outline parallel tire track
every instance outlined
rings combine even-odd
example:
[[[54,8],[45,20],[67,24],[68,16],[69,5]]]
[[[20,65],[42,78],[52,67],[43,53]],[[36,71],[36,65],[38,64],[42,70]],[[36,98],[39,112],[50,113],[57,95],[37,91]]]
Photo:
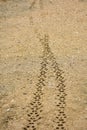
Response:
[[[66,97],[64,81],[64,77],[62,75],[63,71],[61,70],[60,69],[52,52],[51,51],[50,47],[49,46],[49,40],[47,35],[44,35],[46,36],[42,39],[39,38],[39,39],[42,44],[44,48],[42,59],[41,65],[40,74],[38,77],[38,83],[36,85],[36,92],[33,93],[34,96],[33,97],[32,102],[31,102],[29,107],[30,109],[29,113],[27,114],[28,118],[27,122],[28,122],[26,126],[22,129],[25,130],[37,130],[38,124],[40,124],[42,120],[43,116],[42,117],[43,110],[43,106],[42,99],[44,95],[43,90],[44,86],[46,86],[46,82],[48,67],[47,69],[48,61],[48,60],[51,61],[51,67],[53,68],[53,72],[55,75],[55,80],[57,83],[57,85],[55,87],[56,91],[55,102],[56,113],[55,114],[55,119],[53,119],[54,126],[54,130],[66,130],[65,128],[66,116],[65,111],[66,101]]]

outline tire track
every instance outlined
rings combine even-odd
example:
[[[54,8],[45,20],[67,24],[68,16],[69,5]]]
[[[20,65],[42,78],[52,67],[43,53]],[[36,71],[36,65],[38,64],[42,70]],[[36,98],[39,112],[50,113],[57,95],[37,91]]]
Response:
[[[57,130],[59,129],[60,130],[65,130],[66,116],[65,112],[66,100],[65,86],[64,81],[65,83],[64,76],[63,78],[62,73],[64,73],[59,67],[57,62],[56,61],[56,60],[52,52],[51,51],[50,47],[49,46],[49,37],[47,36],[45,36],[44,41],[45,41],[44,46],[44,50],[47,52],[45,53],[47,58],[51,61],[51,65],[54,71],[55,77],[56,83],[57,81],[56,91],[55,106],[56,104],[57,111],[55,115],[55,119],[53,121],[55,125],[54,126],[55,128],[53,129]]]
[[[43,39],[39,38],[39,39],[42,44],[44,49],[43,50],[42,63],[41,61],[40,75],[38,77],[38,83],[36,85],[36,92],[33,93],[34,96],[33,97],[32,101],[29,106],[30,110],[27,115],[28,119],[27,120],[27,125],[22,129],[25,130],[38,130],[38,124],[43,123],[42,121],[43,117],[42,114],[43,116],[44,107],[42,99],[43,99],[44,94],[43,89],[46,85],[46,81],[48,68],[47,67],[49,62],[47,61],[50,61],[51,65],[52,69],[53,67],[53,72],[55,75],[55,80],[57,83],[57,85],[55,87],[56,93],[55,91],[56,96],[55,97],[55,101],[54,101],[55,103],[56,113],[53,114],[55,114],[55,118],[53,120],[54,128],[53,126],[54,130],[66,130],[65,128],[66,116],[65,111],[66,101],[66,97],[64,81],[64,77],[62,75],[63,71],[59,68],[58,63],[57,63],[55,58],[49,46],[49,38],[46,34]]]
[[[42,100],[43,94],[43,88],[45,85],[46,74],[47,68],[47,63],[48,65],[47,60],[47,59],[48,58],[44,57],[44,53],[43,55],[43,59],[41,63],[40,75],[38,77],[38,83],[36,85],[37,89],[36,87],[36,92],[33,93],[34,96],[32,101],[29,106],[31,112],[27,114],[28,118],[28,120],[26,121],[28,121],[27,125],[22,129],[24,130],[36,130],[38,126],[38,124],[40,124],[42,118],[41,114],[42,116],[43,108]]]

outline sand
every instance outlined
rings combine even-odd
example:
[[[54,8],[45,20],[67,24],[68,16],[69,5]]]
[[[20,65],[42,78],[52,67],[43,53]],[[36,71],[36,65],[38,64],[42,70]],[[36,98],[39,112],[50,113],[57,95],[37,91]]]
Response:
[[[85,0],[35,0],[37,1],[29,0],[0,0],[0,130],[87,130],[87,1]],[[62,89],[62,91],[59,90]]]

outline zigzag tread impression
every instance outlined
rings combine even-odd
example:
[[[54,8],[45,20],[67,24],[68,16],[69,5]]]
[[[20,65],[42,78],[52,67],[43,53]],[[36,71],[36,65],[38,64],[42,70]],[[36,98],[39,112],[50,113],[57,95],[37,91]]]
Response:
[[[43,39],[38,38],[42,44],[44,48],[42,59],[41,65],[40,74],[38,77],[38,83],[36,85],[36,91],[32,94],[34,95],[32,101],[29,106],[30,110],[27,115],[28,119],[27,120],[27,126],[26,124],[24,128],[23,126],[23,130],[38,130],[38,125],[40,125],[40,123],[44,123],[42,121],[43,117],[42,114],[44,110],[43,107],[42,97],[44,96],[43,87],[46,86],[45,79],[46,81],[47,76],[47,72],[48,70],[47,65],[49,64],[48,61],[48,59],[51,63],[51,67],[53,68],[53,72],[55,76],[55,80],[57,83],[57,85],[55,87],[56,91],[55,106],[57,111],[56,111],[55,115],[55,119],[53,119],[54,127],[54,129],[52,130],[66,130],[65,126],[66,120],[65,108],[66,104],[66,95],[65,90],[64,77],[62,75],[63,71],[59,68],[58,63],[57,63],[55,58],[49,46],[49,38],[46,34]]]

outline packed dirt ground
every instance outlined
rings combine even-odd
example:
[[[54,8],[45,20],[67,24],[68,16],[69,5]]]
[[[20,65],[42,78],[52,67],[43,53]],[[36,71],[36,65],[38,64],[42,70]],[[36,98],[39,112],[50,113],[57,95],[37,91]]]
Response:
[[[0,0],[0,130],[63,130],[87,130],[87,0]]]

